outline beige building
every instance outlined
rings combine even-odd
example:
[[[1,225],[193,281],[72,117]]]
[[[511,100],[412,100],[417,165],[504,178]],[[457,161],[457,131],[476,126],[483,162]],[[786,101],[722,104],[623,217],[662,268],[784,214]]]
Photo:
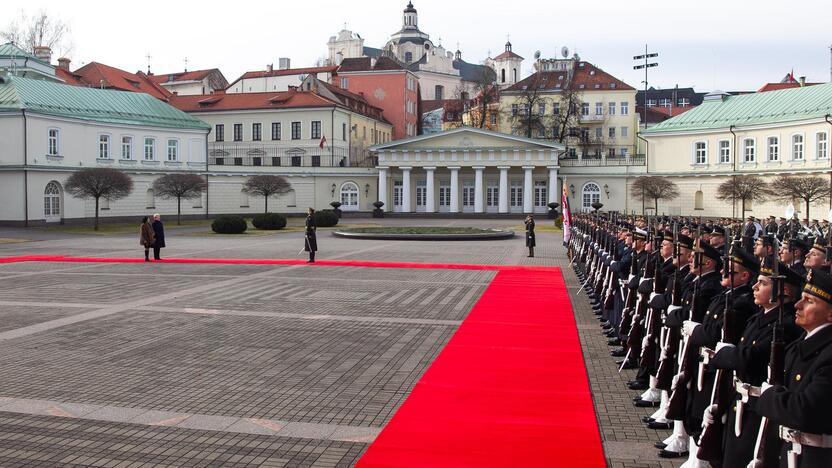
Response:
[[[682,195],[677,200],[659,203],[659,212],[687,214],[691,213],[706,216],[740,216],[740,203],[724,202],[716,199],[717,187],[734,175],[752,174],[761,176],[768,181],[781,174],[831,177],[830,136],[832,132],[832,83],[814,86],[735,96],[717,92],[707,95],[702,105],[648,129],[642,134],[647,141],[648,164],[647,171],[650,175],[665,176],[676,182]],[[745,205],[749,213],[759,217],[768,215],[783,216],[786,202],[772,201]],[[830,207],[826,200],[811,207],[810,217],[824,218]],[[803,203],[796,199],[794,205],[799,212],[805,211]]]

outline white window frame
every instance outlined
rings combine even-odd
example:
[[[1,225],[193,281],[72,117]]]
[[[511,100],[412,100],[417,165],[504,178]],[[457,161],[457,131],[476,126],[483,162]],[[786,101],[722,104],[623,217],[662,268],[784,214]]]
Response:
[[[302,140],[302,123],[299,121],[293,121],[290,128],[291,132],[291,140]]]
[[[620,134],[621,138],[628,138],[629,136],[629,128],[626,126],[622,126],[620,129]]]
[[[756,138],[743,138],[743,163],[748,164],[756,164]],[[751,157],[749,161],[749,159],[749,148]]]
[[[589,116],[589,103],[585,102],[582,102],[581,105],[581,116]]]
[[[111,150],[112,136],[109,134],[105,134],[103,133],[98,135],[98,159],[111,159]]]
[[[581,203],[582,211],[587,211],[592,210],[591,206],[595,201],[600,202],[600,198],[601,190],[600,185],[593,181],[589,181],[584,184],[581,189]]]
[[[347,90],[348,88],[348,81],[349,81],[347,77],[341,77],[340,81],[341,89]],[[408,82],[408,88],[409,86],[409,80]]]
[[[450,185],[445,185],[439,184],[439,206],[441,207],[450,206],[450,198],[451,189]]]
[[[608,130],[608,138],[611,139],[616,139],[616,128],[614,127],[609,127]]]
[[[251,127],[252,135],[252,141],[262,141],[262,123],[260,122],[254,122]]]
[[[522,183],[516,182],[510,185],[509,198],[509,206],[515,208],[523,208],[523,191],[524,191]]]
[[[703,166],[708,164],[708,142],[705,140],[698,140],[693,142],[692,147],[692,165]],[[701,143],[703,145],[702,149],[703,153],[703,161],[700,162],[699,157],[699,146]]]
[[[542,180],[538,180],[533,182],[533,186],[534,206],[539,208],[547,206],[548,202],[548,183]]]
[[[780,162],[780,142],[779,135],[772,135],[766,137],[766,162]],[[772,149],[774,149],[774,153],[777,159],[772,159]],[[771,141],[773,139],[777,142],[772,145]]]
[[[629,102],[625,101],[620,103],[620,114],[623,115],[628,115],[629,113]]]
[[[616,109],[617,103],[615,102],[609,102],[608,105],[608,115],[612,116],[616,114]]]
[[[732,161],[732,153],[731,140],[725,139],[721,139],[717,141],[718,149],[718,160],[719,164],[730,164]],[[727,143],[727,146],[723,146],[723,143]],[[727,152],[722,151],[727,149]]]
[[[825,131],[815,133],[815,151],[816,149],[815,155],[816,159],[828,159],[829,155],[829,133]],[[823,136],[823,140],[821,140],[821,135]]]
[[[599,140],[603,138],[603,128],[601,127],[596,127],[595,132],[595,138]]]
[[[133,160],[133,143],[134,139],[132,135],[121,135],[121,160]],[[126,138],[129,141],[125,142]],[[127,150],[125,155],[125,149]]]
[[[148,161],[156,161],[156,153],[155,149],[156,143],[156,138],[147,136],[143,137],[143,160]],[[148,159],[148,149],[150,149],[150,156]],[[149,140],[150,144],[147,144]]]
[[[315,121],[311,121],[310,128],[310,139],[317,140],[321,138],[322,130],[322,122],[318,120],[313,120]]]
[[[795,133],[790,136],[791,161],[801,162],[805,161],[805,135],[802,133]],[[800,143],[796,143],[795,140],[798,136],[800,140]]]
[[[56,157],[60,156],[61,150],[61,146],[60,129],[58,128],[52,127],[47,129],[47,156],[51,156]],[[53,149],[53,140],[54,142],[54,152]],[[52,132],[55,132],[54,136],[53,137]]]
[[[179,139],[168,139],[166,143],[166,161],[171,162],[175,162],[179,161],[178,155],[179,155]],[[173,154],[171,154],[171,149],[173,149]],[[175,145],[171,145],[172,142]]]
[[[603,115],[603,108],[604,110],[603,102],[596,102],[595,105],[595,114],[596,116],[600,116]]]

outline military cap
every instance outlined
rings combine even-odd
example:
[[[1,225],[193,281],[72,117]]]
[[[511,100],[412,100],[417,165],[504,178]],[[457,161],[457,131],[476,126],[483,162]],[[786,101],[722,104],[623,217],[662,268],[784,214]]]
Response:
[[[789,240],[791,248],[796,249],[801,249],[805,252],[807,252],[812,248],[812,244],[805,239],[800,237],[796,237]]]
[[[780,220],[785,221],[788,219],[784,217],[779,217]]]
[[[775,219],[776,219],[774,215],[770,215],[769,218],[770,219],[774,220]],[[785,218],[780,218],[783,219]]]
[[[826,239],[822,237],[818,237],[818,238],[814,240],[814,243],[812,247],[814,249],[816,249],[824,253],[828,252],[827,251],[827,243]]]
[[[778,261],[778,272],[780,276],[783,276],[786,283],[798,286],[802,285],[804,281],[803,277],[792,269],[788,267],[782,262]],[[762,265],[758,274],[769,277],[774,276],[774,269],[769,265]],[[764,263],[769,263],[768,261]]]
[[[832,281],[832,276],[821,269],[814,268],[807,273],[806,280],[803,290],[804,292],[815,296],[829,303],[832,303]]]
[[[755,273],[759,273],[760,269],[760,264],[757,258],[749,253],[744,248],[738,247],[731,247],[730,256],[731,261],[742,266],[748,270]]]
[[[719,235],[724,237],[726,234],[725,226],[717,225],[713,227],[713,231],[712,234],[715,235]]]
[[[635,240],[639,240],[646,241],[647,239],[647,232],[639,228],[635,228],[633,231],[633,239]]]
[[[706,225],[702,225],[701,228],[702,233],[705,234],[711,234],[713,230],[710,226]]]
[[[679,233],[678,237],[678,241],[680,245],[680,247],[683,247],[689,249],[693,249],[694,242],[692,238]]]
[[[721,262],[722,255],[721,252],[703,240],[699,240],[699,246],[702,251],[703,255],[707,257]]]
[[[758,238],[760,239],[764,247],[774,246],[775,236],[772,234],[766,234],[768,235],[763,235]]]

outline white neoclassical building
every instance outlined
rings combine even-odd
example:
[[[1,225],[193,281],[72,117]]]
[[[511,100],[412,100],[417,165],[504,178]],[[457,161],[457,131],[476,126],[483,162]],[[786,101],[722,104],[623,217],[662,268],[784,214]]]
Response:
[[[498,214],[546,212],[548,202],[559,202],[558,160],[565,148],[559,143],[531,139],[469,127],[462,127],[437,134],[420,136],[378,145],[371,148],[378,156],[378,200],[384,203],[384,210],[402,213],[493,213]]]

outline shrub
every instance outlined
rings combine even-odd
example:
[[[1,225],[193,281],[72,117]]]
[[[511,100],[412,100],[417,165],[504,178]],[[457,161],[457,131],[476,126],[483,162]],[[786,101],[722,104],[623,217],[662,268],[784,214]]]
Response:
[[[265,214],[259,214],[253,217],[252,222],[255,228],[263,230],[276,230],[283,229],[287,223],[286,217],[280,214],[274,213],[269,213]]]
[[[318,227],[330,227],[338,225],[338,217],[334,210],[320,210],[315,212],[315,222]]]
[[[245,219],[239,216],[220,216],[213,221],[211,227],[214,232],[222,234],[240,234],[245,232],[247,228],[247,223]]]
[[[561,216],[557,217],[554,222],[555,227],[562,229],[563,229],[563,217]]]

